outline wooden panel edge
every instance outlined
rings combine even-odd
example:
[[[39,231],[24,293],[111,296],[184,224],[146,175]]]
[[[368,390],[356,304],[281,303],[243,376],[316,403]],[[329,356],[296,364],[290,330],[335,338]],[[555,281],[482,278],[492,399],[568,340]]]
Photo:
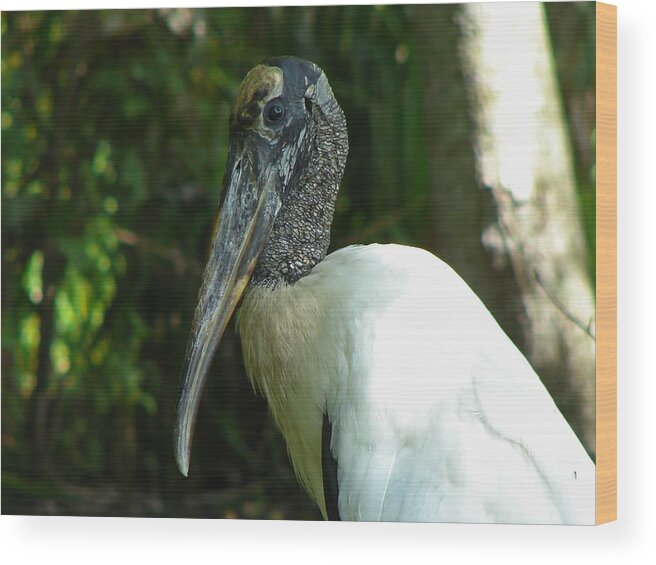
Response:
[[[617,516],[617,279],[617,69],[617,11],[615,6],[596,2],[596,258],[596,523],[600,524],[616,520]]]

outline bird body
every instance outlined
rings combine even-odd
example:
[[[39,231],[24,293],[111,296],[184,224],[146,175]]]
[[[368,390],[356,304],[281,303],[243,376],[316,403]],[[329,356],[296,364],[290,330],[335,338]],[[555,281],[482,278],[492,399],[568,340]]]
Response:
[[[202,389],[216,346],[241,299],[237,328],[242,340],[245,365],[254,387],[262,392],[285,439],[297,475],[327,519],[356,520],[554,523],[594,523],[595,466],[526,359],[509,339],[473,291],[449,266],[425,250],[397,245],[350,246],[327,255],[336,197],[348,154],[347,123],[324,74],[314,63],[283,56],[252,68],[240,86],[230,120],[230,144],[224,183],[224,199],[214,234],[188,346],[177,419],[176,456],[181,473],[188,473],[192,435]]]
[[[326,413],[334,429],[331,450],[338,464],[339,512],[343,520],[556,523],[592,523],[594,516],[594,465],[527,361],[510,341],[475,294],[449,266],[425,250],[397,245],[351,246],[334,252],[297,283],[272,289],[256,287],[247,292],[237,319],[247,371],[256,389],[266,397],[273,416],[285,438],[298,477],[325,514],[321,452],[322,418]]]

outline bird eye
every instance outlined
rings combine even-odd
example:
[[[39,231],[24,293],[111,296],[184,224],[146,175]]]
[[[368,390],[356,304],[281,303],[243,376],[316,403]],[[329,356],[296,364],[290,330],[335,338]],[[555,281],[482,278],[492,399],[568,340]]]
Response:
[[[266,111],[266,115],[267,121],[272,122],[277,122],[281,120],[285,114],[285,108],[281,102],[277,100],[271,102]]]

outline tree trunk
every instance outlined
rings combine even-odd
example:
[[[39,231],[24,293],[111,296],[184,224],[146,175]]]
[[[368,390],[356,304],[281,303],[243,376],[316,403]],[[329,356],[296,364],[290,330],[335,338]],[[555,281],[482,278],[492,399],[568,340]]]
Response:
[[[471,4],[460,6],[416,6],[414,15],[419,51],[423,54],[424,125],[436,214],[434,250],[462,276],[492,312],[505,331],[530,360],[564,414],[590,453],[594,453],[595,431],[594,404],[595,355],[594,332],[594,298],[586,267],[586,251],[568,146],[542,10],[538,4]]]
[[[513,272],[509,264],[496,261],[483,244],[482,233],[490,223],[497,221],[497,210],[490,192],[481,190],[476,173],[475,128],[469,109],[467,83],[457,48],[463,38],[458,21],[462,6],[455,5],[419,5],[415,7],[414,20],[422,67],[428,70],[422,74],[424,103],[423,120],[435,214],[433,251],[456,270],[492,312],[503,329],[520,349],[525,350],[526,343],[519,320],[524,310]]]
[[[520,290],[524,312],[521,321],[527,345],[526,354],[590,453],[595,453],[595,342],[594,338],[595,300],[586,267],[586,247],[576,192],[571,155],[560,102],[542,5],[538,3],[485,3],[464,5],[461,20],[463,32],[462,47],[471,110],[474,117],[477,170],[480,183],[492,192],[498,218],[482,234],[482,243],[499,261],[509,261]]]

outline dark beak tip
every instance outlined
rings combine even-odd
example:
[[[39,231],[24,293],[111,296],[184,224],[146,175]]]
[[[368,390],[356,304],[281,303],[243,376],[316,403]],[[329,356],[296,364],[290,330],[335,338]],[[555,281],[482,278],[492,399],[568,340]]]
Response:
[[[190,455],[189,442],[185,442],[182,434],[177,434],[174,451],[176,464],[179,471],[184,477],[188,477],[190,462]]]
[[[189,461],[188,457],[182,457],[178,455],[176,459],[177,466],[179,471],[185,478],[188,477],[189,467]]]

